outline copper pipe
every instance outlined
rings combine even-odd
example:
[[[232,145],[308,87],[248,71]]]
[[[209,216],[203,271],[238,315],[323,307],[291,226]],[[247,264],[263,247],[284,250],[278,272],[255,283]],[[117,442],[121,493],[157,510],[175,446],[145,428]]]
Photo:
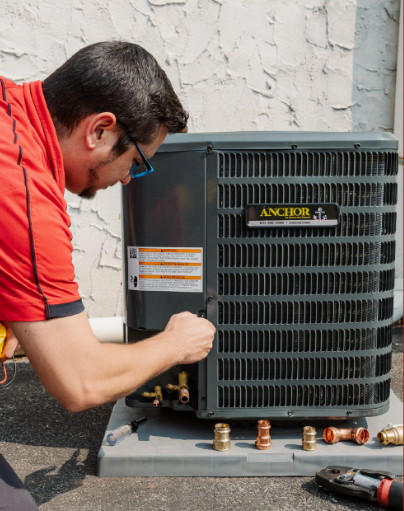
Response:
[[[365,444],[369,439],[369,433],[367,429],[360,427],[354,429],[350,428],[343,428],[329,427],[324,430],[323,435],[324,440],[328,443],[334,444],[340,441],[351,441],[361,445]]]
[[[303,429],[303,433],[302,448],[307,451],[312,451],[316,450],[316,431],[314,427],[309,426],[305,426]]]
[[[266,450],[270,449],[272,444],[269,430],[270,430],[271,426],[269,420],[259,420],[257,426],[258,431],[257,438],[255,444],[258,449],[262,450]]]
[[[178,392],[178,398],[181,403],[185,403],[189,402],[189,393],[188,378],[188,374],[184,371],[183,371],[178,374],[178,385],[168,384],[166,385],[167,389],[172,390],[177,390]]]
[[[180,400],[182,403],[186,403],[189,402],[189,390],[185,388],[181,388],[180,391]]]

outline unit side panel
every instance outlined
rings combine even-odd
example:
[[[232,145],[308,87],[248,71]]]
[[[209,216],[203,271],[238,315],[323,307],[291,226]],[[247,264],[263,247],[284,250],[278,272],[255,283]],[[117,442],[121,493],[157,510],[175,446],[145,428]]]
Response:
[[[132,179],[131,183],[123,188],[123,214],[125,218],[123,232],[123,253],[124,269],[123,282],[125,299],[126,323],[131,328],[151,330],[163,330],[172,315],[184,311],[196,313],[204,308],[205,249],[205,178],[204,153],[196,152],[188,153],[161,153],[154,155],[152,162],[155,172],[138,179]],[[201,248],[203,255],[201,292],[149,291],[132,290],[128,288],[128,247],[172,247]],[[164,281],[170,285],[169,280]]]

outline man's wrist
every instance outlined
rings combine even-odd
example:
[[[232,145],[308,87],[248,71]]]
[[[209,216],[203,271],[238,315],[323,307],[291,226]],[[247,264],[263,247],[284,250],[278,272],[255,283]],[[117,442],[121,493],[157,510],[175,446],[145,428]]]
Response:
[[[152,339],[158,339],[161,344],[161,350],[164,351],[166,359],[170,363],[170,367],[180,364],[184,358],[183,347],[177,335],[173,332],[169,330],[164,330]]]

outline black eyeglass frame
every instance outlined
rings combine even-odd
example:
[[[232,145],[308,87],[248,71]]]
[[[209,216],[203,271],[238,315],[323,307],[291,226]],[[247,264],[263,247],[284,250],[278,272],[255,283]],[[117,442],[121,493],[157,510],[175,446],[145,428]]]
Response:
[[[139,174],[134,174],[134,172],[139,165],[140,164],[136,164],[132,166],[130,170],[130,174],[132,178],[138,178],[154,172],[154,169],[143,154],[137,143],[135,138],[129,133],[128,132],[129,139],[133,142],[137,149],[140,155],[147,170]]]
[[[132,134],[128,127],[122,121],[116,120],[117,124],[121,125],[125,131],[129,139],[136,147],[138,151],[147,170],[139,174],[134,173],[139,164],[136,164],[132,166],[129,172],[132,178],[137,178],[142,177],[155,171],[154,169],[144,155],[138,145],[136,139]],[[100,109],[98,113],[102,113]]]

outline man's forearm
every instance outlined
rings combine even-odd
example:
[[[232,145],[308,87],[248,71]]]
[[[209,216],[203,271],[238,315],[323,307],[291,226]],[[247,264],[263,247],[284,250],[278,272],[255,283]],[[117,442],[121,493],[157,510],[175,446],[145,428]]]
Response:
[[[88,405],[92,406],[115,400],[130,394],[150,380],[180,362],[180,354],[176,353],[170,333],[163,332],[154,337],[131,345],[100,344],[100,357],[98,365],[104,364],[103,372],[97,376],[94,371],[91,379],[94,383],[94,401]],[[110,364],[111,359],[115,362]]]
[[[38,376],[45,387],[63,406],[72,411],[77,411],[111,401],[129,394],[158,374],[181,362],[192,362],[205,356],[210,348],[215,329],[204,319],[205,323],[196,322],[193,315],[186,316],[178,325],[159,334],[153,338],[131,345],[102,344],[95,338],[85,313],[71,317],[32,323],[16,322],[10,324]],[[188,339],[183,333],[192,330],[189,335],[194,335],[197,343],[199,337],[194,333],[195,329],[202,328],[199,338],[203,336],[203,329],[206,323],[211,326],[210,343],[201,344],[200,353],[192,357],[192,339]],[[181,334],[184,339],[184,352],[181,352]]]

